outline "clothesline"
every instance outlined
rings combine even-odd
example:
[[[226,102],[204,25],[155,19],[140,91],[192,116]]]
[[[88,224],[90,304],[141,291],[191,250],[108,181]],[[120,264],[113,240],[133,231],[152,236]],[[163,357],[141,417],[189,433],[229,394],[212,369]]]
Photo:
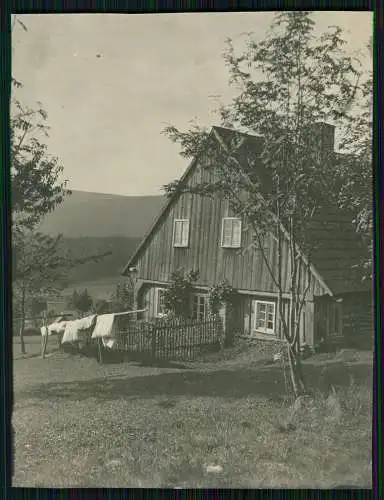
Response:
[[[126,315],[131,314],[143,312],[147,311],[149,309],[138,309],[140,310],[128,311],[116,313],[111,313],[114,314],[116,316],[122,315]]]
[[[148,309],[139,309],[139,310],[119,312],[120,313],[110,313],[98,315],[94,314],[83,318],[70,321],[63,321],[49,325],[45,325],[41,327],[42,343],[42,358],[44,358],[46,350],[48,336],[54,333],[61,335],[60,344],[71,342],[78,342],[83,340],[82,338],[86,331],[93,329],[92,338],[98,338],[100,349],[100,340],[107,347],[113,348],[116,342],[114,330],[114,320],[116,316],[128,315],[146,311]]]
[[[67,313],[68,314],[63,314],[57,313],[57,314],[46,316],[42,316],[26,317],[24,318],[25,321],[34,320],[41,320],[54,318],[61,317],[69,317],[73,316],[73,314]],[[149,309],[141,309],[140,310],[128,311],[115,313],[111,313],[115,315],[115,316],[120,315],[125,315],[143,312],[147,311]],[[18,321],[23,319],[22,317],[15,317],[11,319],[13,320],[11,321]]]
[[[60,317],[69,317],[74,315],[67,313],[69,314],[56,314],[43,317],[45,316],[43,316],[25,317],[24,320],[26,321],[35,320],[40,320]],[[22,317],[14,317],[13,316],[12,321],[18,321],[23,319]]]
[[[79,331],[83,332],[92,328],[93,330],[92,338],[99,337],[110,336],[113,328],[116,316],[120,316],[133,314],[146,311],[148,309],[139,309],[139,310],[119,312],[120,313],[108,313],[99,315],[95,314],[85,317],[68,321],[60,320],[50,324],[45,323],[41,328],[41,334],[43,337],[53,334],[63,334],[61,341],[61,343],[76,341],[78,341]]]

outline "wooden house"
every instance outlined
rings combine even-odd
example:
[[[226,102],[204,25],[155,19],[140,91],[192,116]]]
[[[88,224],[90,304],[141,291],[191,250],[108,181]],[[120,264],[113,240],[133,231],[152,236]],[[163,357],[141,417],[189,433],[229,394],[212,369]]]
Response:
[[[163,291],[169,284],[171,273],[178,268],[199,270],[199,278],[195,285],[193,299],[191,303],[191,315],[196,318],[203,318],[208,312],[208,292],[210,287],[225,279],[237,290],[239,299],[232,321],[232,329],[236,332],[264,339],[279,339],[282,334],[278,325],[277,290],[260,253],[252,244],[252,235],[244,222],[232,213],[227,200],[220,196],[208,197],[190,193],[178,193],[169,199],[123,271],[124,275],[133,274],[136,280],[135,299],[138,308],[148,308],[148,317],[158,316],[164,314]],[[311,285],[303,311],[300,328],[301,341],[313,346],[323,338],[344,338],[352,343],[362,340],[372,341],[373,331],[371,282],[362,282],[356,270],[363,249],[352,226],[351,217],[334,208],[323,209],[315,223],[321,234],[321,246],[312,256],[311,275]],[[180,182],[193,186],[205,180],[205,175],[212,175],[201,167],[207,159],[207,152],[203,151],[192,160]],[[284,314],[288,315],[290,297],[288,241],[283,257],[284,289]],[[240,162],[244,152],[252,151],[260,154],[263,138],[243,134],[243,145],[238,157]],[[227,145],[236,132],[213,126],[210,136]],[[334,127],[321,123],[324,139],[321,147],[334,149]],[[277,260],[276,242],[271,235],[267,243],[269,264],[273,269]],[[305,256],[300,271],[303,280],[305,275]]]

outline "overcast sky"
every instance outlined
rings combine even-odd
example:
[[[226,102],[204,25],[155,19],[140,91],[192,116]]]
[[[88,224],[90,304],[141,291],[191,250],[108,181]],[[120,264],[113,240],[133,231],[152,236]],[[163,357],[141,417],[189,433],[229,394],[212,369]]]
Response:
[[[209,126],[218,122],[212,113],[216,106],[213,96],[221,96],[221,101],[228,102],[233,94],[228,85],[228,75],[222,56],[225,38],[229,36],[235,40],[242,32],[254,31],[257,38],[262,39],[274,13],[202,13],[139,15],[107,14],[37,15],[24,15],[19,17],[28,28],[28,33],[17,27],[13,34],[13,76],[24,84],[24,88],[18,91],[18,97],[26,104],[33,106],[36,101],[41,101],[49,117],[50,136],[47,140],[50,153],[59,157],[64,166],[64,177],[69,179],[71,189],[128,195],[159,194],[162,185],[180,176],[189,162],[180,157],[178,147],[160,133],[167,122],[184,129],[194,117],[202,124]],[[364,12],[317,12],[314,17],[319,33],[331,25],[339,25],[344,28],[349,51],[364,50],[372,32],[372,14]]]

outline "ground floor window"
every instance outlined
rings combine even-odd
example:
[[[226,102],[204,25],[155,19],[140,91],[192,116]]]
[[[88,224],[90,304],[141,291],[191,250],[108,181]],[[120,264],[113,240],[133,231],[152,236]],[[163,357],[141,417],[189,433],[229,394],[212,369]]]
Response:
[[[192,298],[192,318],[198,320],[203,320],[207,318],[209,309],[208,299],[207,295],[201,294],[194,294]]]
[[[264,333],[275,334],[275,303],[256,300],[255,303],[255,330]]]
[[[163,288],[156,288],[155,295],[155,316],[157,317],[161,317],[165,316],[167,312],[165,306],[165,289]]]

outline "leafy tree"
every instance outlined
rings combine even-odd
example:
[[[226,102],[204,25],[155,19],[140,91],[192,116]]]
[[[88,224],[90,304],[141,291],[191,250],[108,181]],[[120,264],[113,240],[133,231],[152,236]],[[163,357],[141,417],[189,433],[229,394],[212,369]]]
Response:
[[[93,300],[87,289],[86,289],[81,292],[74,291],[70,299],[69,298],[68,306],[79,311],[83,314],[91,310],[93,304]]]
[[[22,231],[14,234],[13,243],[12,273],[13,289],[13,294],[14,298],[17,303],[17,309],[14,311],[20,319],[20,332],[21,352],[25,354],[25,345],[23,335],[26,313],[28,302],[34,296],[44,294],[55,294],[54,284],[57,276],[57,269],[60,264],[60,259],[57,255],[56,246],[58,245],[56,240],[44,235],[30,231]]]
[[[214,129],[215,141],[207,141],[207,129],[195,127],[186,132],[181,132],[172,124],[163,131],[172,141],[181,144],[181,153],[185,158],[200,154],[202,145],[208,150],[207,158],[202,158],[204,181],[193,187],[175,181],[164,187],[169,196],[176,192],[192,192],[207,196],[219,195],[227,199],[234,213],[242,217],[253,236],[255,249],[260,252],[278,293],[279,326],[287,340],[292,384],[296,396],[306,391],[301,367],[299,327],[302,312],[311,282],[311,256],[318,243],[309,229],[315,215],[333,200],[327,195],[334,190],[334,180],[330,174],[334,166],[334,154],[325,145],[324,129],[319,129],[318,122],[331,122],[345,129],[353,122],[353,107],[363,91],[360,83],[361,73],[357,60],[345,53],[341,27],[333,27],[319,37],[314,35],[314,22],[309,13],[302,11],[277,13],[265,39],[259,42],[250,34],[247,38],[247,47],[244,53],[237,55],[231,40],[227,40],[227,47],[224,58],[230,74],[230,84],[237,86],[238,94],[229,106],[221,106],[218,111],[223,126],[245,131],[262,137],[262,150],[260,156],[248,148],[243,135],[238,133],[230,144],[224,142]],[[288,322],[283,313],[283,296],[285,292],[282,274],[282,254],[287,246],[289,255],[289,278],[290,306]],[[277,263],[274,269],[269,262],[267,247],[270,243],[276,246]],[[300,265],[304,265],[304,279],[300,279]]]
[[[21,351],[25,353],[23,334],[27,301],[36,295],[57,293],[57,282],[64,279],[67,270],[90,261],[97,262],[111,252],[79,258],[75,258],[68,252],[63,252],[61,246],[62,236],[53,238],[38,232],[38,226],[44,216],[56,208],[71,193],[67,186],[67,181],[61,179],[63,167],[57,157],[50,155],[44,140],[48,135],[47,114],[39,101],[34,109],[21,103],[15,93],[23,84],[12,77],[13,91],[11,106],[11,175],[12,205],[12,244],[13,302],[16,308],[14,312],[20,317],[20,333]],[[28,30],[18,16],[14,16],[12,29],[19,25],[26,32]]]
[[[338,157],[338,173],[344,180],[338,193],[338,201],[341,206],[350,210],[354,217],[354,224],[358,233],[362,235],[368,247],[369,251],[366,257],[361,263],[365,273],[364,278],[372,278],[373,240],[372,177],[372,143],[373,121],[373,75],[371,70],[361,84],[361,99],[358,103],[356,111],[349,119],[340,142],[340,147],[346,155]],[[367,47],[372,56],[372,38]]]
[[[31,313],[34,316],[40,315],[43,311],[45,311],[47,306],[47,302],[44,298],[40,297],[36,296],[38,297],[32,297],[31,303],[30,307]]]
[[[121,283],[117,283],[115,292],[112,295],[110,300],[101,299],[96,301],[93,306],[93,311],[97,314],[103,314],[123,312],[132,310],[134,301],[134,283],[132,279],[129,279],[128,281]]]
[[[99,315],[111,313],[116,311],[113,311],[111,306],[111,302],[104,299],[99,299],[94,302],[93,307],[93,311],[94,313]]]
[[[134,301],[134,281],[130,278],[129,280],[123,283],[117,283],[116,288],[115,295],[114,293],[113,299],[119,306],[121,311],[125,311],[132,310]]]
[[[21,352],[25,354],[25,346],[23,334],[28,304],[36,297],[57,296],[62,288],[61,284],[69,270],[91,261],[99,262],[103,257],[110,253],[89,256],[81,259],[75,257],[68,251],[63,251],[60,245],[62,236],[53,237],[31,230],[25,230],[15,231],[12,243],[12,273],[14,316],[19,318]]]
[[[210,309],[213,314],[217,314],[219,312],[221,305],[227,305],[230,309],[235,305],[237,296],[236,291],[230,284],[227,279],[211,287],[209,291],[209,301]]]
[[[41,102],[37,102],[35,108],[31,108],[22,103],[17,97],[17,90],[24,85],[13,77],[12,79],[13,93],[11,101],[11,118],[10,122],[11,136],[11,177],[13,224],[14,230],[20,227],[36,228],[42,217],[54,209],[70,192],[67,188],[68,180],[61,180],[63,167],[58,158],[49,154],[44,139],[48,137],[49,128],[47,124],[48,115],[44,109]],[[23,30],[28,30],[18,16],[14,16],[12,30],[17,26],[21,26]]]
[[[59,180],[63,169],[58,159],[50,155],[43,140],[48,134],[47,115],[40,102],[35,109],[21,104],[15,93],[23,84],[12,77],[13,93],[11,103],[11,145],[12,234],[12,255],[13,289],[14,303],[18,305],[16,312],[20,317],[20,331],[21,351],[25,354],[25,345],[23,337],[25,318],[26,304],[33,294],[51,293],[57,276],[57,269],[62,267],[62,259],[57,252],[60,238],[53,238],[39,234],[37,228],[42,217],[55,208],[70,192],[66,187],[68,182]],[[18,16],[14,16],[12,30],[18,25],[26,32],[28,30]]]
[[[16,231],[21,228],[36,228],[43,216],[50,212],[63,201],[65,196],[70,195],[70,191],[67,187],[67,180],[61,181],[60,178],[63,171],[63,167],[57,158],[49,154],[47,146],[42,142],[43,137],[47,137],[49,128],[46,123],[48,117],[46,112],[42,107],[41,103],[34,109],[21,104],[20,100],[13,98],[13,111],[11,119],[11,156],[12,160],[11,169],[12,204],[13,218],[13,227]],[[14,82],[14,86],[18,88],[22,84]]]

